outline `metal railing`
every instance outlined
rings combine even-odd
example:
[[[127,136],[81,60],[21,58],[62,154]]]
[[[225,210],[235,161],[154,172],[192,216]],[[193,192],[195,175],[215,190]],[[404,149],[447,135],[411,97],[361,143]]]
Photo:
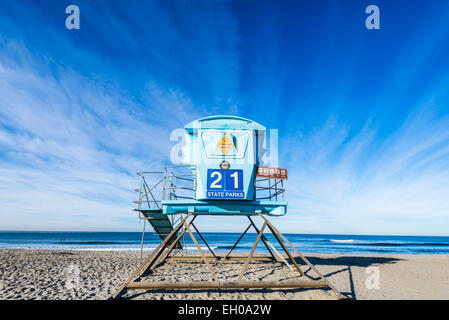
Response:
[[[188,169],[192,172],[195,166],[187,165],[183,165],[179,166],[166,166],[164,171],[142,172],[138,172],[137,174],[140,178],[140,187],[134,190],[138,193],[138,199],[133,202],[137,204],[137,211],[146,209],[161,208],[161,201],[167,199],[167,200],[184,199],[193,199],[196,188],[196,173],[181,173],[177,172],[181,169]]]
[[[133,202],[137,204],[136,210],[156,208],[160,208],[161,200],[156,200],[159,198],[158,193],[158,188],[164,180],[163,178],[163,172],[138,172],[137,175],[140,176],[140,187],[134,191],[138,192],[138,200]],[[151,181],[157,179],[151,187],[147,181],[150,175],[152,176]],[[157,175],[162,177],[154,177]]]
[[[285,195],[284,180],[280,179],[264,178],[260,178],[256,177],[255,184],[256,200],[284,201],[285,201]]]
[[[137,204],[136,210],[156,208],[161,208],[161,200],[194,199],[197,183],[196,170],[195,166],[189,165],[180,165],[178,166],[166,166],[163,172],[140,172],[136,173],[140,176],[140,188],[134,190],[139,193],[137,201],[133,202]],[[285,195],[284,180],[279,179],[256,177],[254,185],[255,191],[255,200],[285,201]],[[151,180],[152,184],[149,183]]]
[[[166,166],[164,175],[162,199],[172,200],[181,199],[194,199],[194,195],[196,188],[196,166],[190,165],[179,165],[177,166]]]
[[[134,191],[138,192],[138,200],[133,202],[138,205],[135,210],[139,212],[139,218],[144,220],[141,248],[141,260],[142,258],[143,246],[146,222],[147,218],[141,214],[141,210],[152,209],[162,209],[161,200],[194,199],[197,183],[196,171],[196,166],[188,165],[180,165],[178,166],[166,166],[164,171],[156,171],[138,172],[137,174],[140,178],[140,187]],[[255,194],[255,200],[284,201],[285,188],[283,180],[277,179],[257,177],[254,182]],[[176,226],[183,218],[184,214],[168,215],[172,226]],[[185,241],[184,235],[180,240],[183,249],[185,247]],[[163,236],[169,234],[158,234]],[[153,234],[157,234],[153,229]]]
[[[161,201],[166,199],[170,200],[183,199],[193,199],[196,188],[196,170],[191,170],[196,168],[195,166],[187,165],[182,165],[178,166],[166,166],[164,171],[153,171],[139,172],[136,174],[140,177],[139,188],[134,190],[139,194],[137,200],[133,202],[137,205],[135,211],[139,211],[139,218],[145,221],[148,219],[142,215],[141,210],[156,209],[162,209]],[[175,215],[170,215],[169,218],[173,226],[176,225],[183,217],[182,213]],[[159,234],[163,235],[167,234]]]

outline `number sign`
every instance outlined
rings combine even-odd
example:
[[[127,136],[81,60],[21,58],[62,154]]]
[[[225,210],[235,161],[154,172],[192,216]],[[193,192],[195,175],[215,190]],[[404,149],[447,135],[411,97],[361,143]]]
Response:
[[[243,185],[243,170],[228,170],[212,169],[208,169],[207,174],[207,198],[223,199],[244,198]]]

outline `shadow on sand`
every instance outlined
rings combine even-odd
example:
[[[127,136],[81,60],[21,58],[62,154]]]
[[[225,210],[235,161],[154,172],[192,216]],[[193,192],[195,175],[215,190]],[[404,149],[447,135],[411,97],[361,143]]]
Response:
[[[363,267],[367,267],[371,265],[378,264],[386,264],[395,263],[403,259],[396,258],[392,257],[364,256],[352,256],[330,257],[316,257],[312,256],[308,257],[306,254],[306,258],[314,265],[327,265],[344,266]],[[298,257],[294,259],[299,263],[304,264],[301,258]]]
[[[307,256],[305,255],[308,261],[320,271],[320,266],[343,266],[345,267],[335,271],[327,274],[323,274],[326,278],[332,275],[343,272],[347,271],[348,273],[350,288],[350,292],[342,292],[342,294],[352,299],[356,299],[356,295],[355,290],[354,281],[352,272],[351,267],[368,267],[373,265],[388,264],[392,264],[404,259],[402,259],[391,257],[367,256],[351,256],[329,257],[321,257]],[[314,277],[310,275],[311,269],[309,268],[305,271],[305,275],[314,280],[319,280],[318,274]],[[299,257],[295,257],[295,261],[300,265],[304,266],[304,261]]]
[[[323,274],[326,278],[338,273],[344,272],[348,272],[350,292],[340,292],[350,299],[356,299],[356,295],[354,285],[354,281],[351,267],[368,267],[373,265],[386,264],[391,264],[403,260],[398,258],[390,257],[368,256],[347,256],[327,257],[305,256],[320,272],[320,266],[339,266],[344,267],[330,273]],[[318,280],[321,278],[311,270],[300,257],[295,257],[295,261],[299,264],[304,271],[305,275],[312,280]],[[158,293],[163,292],[167,294],[176,293],[191,293],[191,290],[150,290],[151,292]],[[283,289],[284,292],[299,292],[307,290],[320,290],[318,289]],[[128,296],[127,299],[131,299],[136,298],[149,292],[148,290],[143,292],[137,293]],[[248,292],[248,289],[239,290],[233,289],[228,290],[224,289],[220,289],[221,293],[239,291],[244,292]],[[265,289],[251,289],[252,292],[273,292],[277,290]],[[203,292],[215,292],[218,290],[200,290]],[[263,262],[262,265],[269,264],[272,262]],[[290,263],[292,262],[288,259],[286,260]],[[120,295],[123,296],[124,293]]]

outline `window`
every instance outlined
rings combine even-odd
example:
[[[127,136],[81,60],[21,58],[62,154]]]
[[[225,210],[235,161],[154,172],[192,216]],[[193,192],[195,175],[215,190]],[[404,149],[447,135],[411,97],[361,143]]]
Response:
[[[207,158],[232,158],[241,159],[245,157],[245,155],[249,138],[250,132],[246,131],[234,130],[228,130],[224,131],[218,130],[204,130],[201,135],[203,146],[206,153]]]

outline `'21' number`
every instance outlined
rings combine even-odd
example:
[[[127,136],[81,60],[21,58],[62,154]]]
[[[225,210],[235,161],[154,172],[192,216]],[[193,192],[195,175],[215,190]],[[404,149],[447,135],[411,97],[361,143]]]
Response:
[[[243,170],[220,170],[208,169],[207,182],[207,190],[216,191],[230,190],[231,191],[239,190],[243,190]]]
[[[217,177],[217,179],[213,181],[210,185],[210,188],[215,188],[222,189],[222,185],[221,184],[217,184],[222,180],[222,176],[221,172],[217,171],[213,171],[211,174],[211,176],[212,178]]]

